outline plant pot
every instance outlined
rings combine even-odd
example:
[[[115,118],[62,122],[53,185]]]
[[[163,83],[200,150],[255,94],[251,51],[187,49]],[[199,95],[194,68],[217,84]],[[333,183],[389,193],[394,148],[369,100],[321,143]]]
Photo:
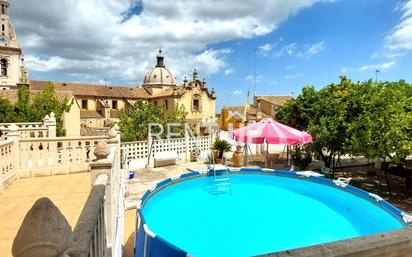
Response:
[[[217,161],[219,158],[219,150],[212,150],[215,162],[217,162]]]
[[[242,146],[238,145],[237,144],[236,149],[233,153],[232,158],[232,165],[235,167],[240,167],[244,165],[244,156],[242,148]]]
[[[216,158],[216,164],[223,164],[224,160],[223,162],[223,159],[218,158],[217,160]]]

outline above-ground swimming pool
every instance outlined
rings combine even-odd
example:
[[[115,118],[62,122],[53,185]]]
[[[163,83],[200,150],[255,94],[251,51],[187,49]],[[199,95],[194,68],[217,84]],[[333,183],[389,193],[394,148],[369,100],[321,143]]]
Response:
[[[184,256],[209,257],[237,257],[252,256],[286,250],[404,228],[406,225],[399,210],[376,196],[350,186],[344,187],[326,179],[300,176],[294,173],[277,171],[267,172],[255,169],[243,169],[239,172],[229,172],[230,185],[226,190],[216,191],[214,176],[202,175],[196,172],[185,174],[180,177],[163,181],[147,192],[142,199],[142,207],[138,210],[139,224],[135,242],[135,257],[153,256],[164,257]]]

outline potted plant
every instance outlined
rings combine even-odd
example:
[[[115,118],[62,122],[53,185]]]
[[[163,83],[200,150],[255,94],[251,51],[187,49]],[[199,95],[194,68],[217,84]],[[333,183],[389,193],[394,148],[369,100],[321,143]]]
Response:
[[[223,155],[224,151],[225,152],[231,151],[232,146],[231,145],[228,141],[219,139],[218,139],[213,143],[212,148],[213,152],[216,163],[222,163]]]

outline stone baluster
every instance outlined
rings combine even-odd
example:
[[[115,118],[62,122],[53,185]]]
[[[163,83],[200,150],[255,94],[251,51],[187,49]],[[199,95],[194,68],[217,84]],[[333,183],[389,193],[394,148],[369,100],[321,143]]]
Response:
[[[20,136],[19,129],[17,125],[13,123],[13,124],[10,125],[8,135],[7,133],[7,137],[9,140],[13,140],[13,150],[12,148],[13,154],[12,154],[14,162],[13,165],[13,169],[17,170],[21,170],[20,153],[19,140]]]
[[[104,141],[99,141],[94,151],[96,158],[90,165],[91,177],[91,184],[94,185],[97,179],[101,176],[108,176],[107,183],[105,193],[105,201],[104,205],[105,213],[105,219],[106,235],[107,247],[110,248],[112,244],[114,236],[115,225],[112,219],[113,215],[112,206],[111,178],[112,166],[112,162],[108,158],[110,154],[110,146]]]
[[[73,238],[72,230],[66,219],[56,206],[47,198],[39,198],[34,204],[25,217],[14,240],[12,248],[12,255],[15,257],[69,257],[65,252],[71,246]]]

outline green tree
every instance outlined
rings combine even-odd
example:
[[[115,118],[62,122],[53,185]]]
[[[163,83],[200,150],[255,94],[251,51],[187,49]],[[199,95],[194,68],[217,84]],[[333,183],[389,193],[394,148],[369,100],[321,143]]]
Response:
[[[31,118],[30,117],[30,94],[29,89],[25,87],[22,87],[18,89],[18,98],[17,102],[15,106],[16,118],[15,122],[29,122]]]
[[[396,82],[387,82],[375,83],[370,81],[362,85],[369,90],[369,94],[358,101],[362,114],[351,123],[350,130],[351,139],[354,155],[363,155],[368,158],[374,158],[379,157],[384,159],[389,158],[393,161],[398,163],[403,161],[412,151],[412,114],[411,110],[412,94],[412,85],[402,81]]]
[[[339,84],[332,84],[318,91],[315,90],[314,87],[307,87],[303,88],[302,92],[297,98],[290,101],[278,110],[276,118],[282,122],[301,130],[305,130],[313,136],[312,148],[324,162],[327,167],[330,167],[334,156],[344,153],[347,134],[347,100],[349,96],[347,89],[351,82],[343,76]]]
[[[65,132],[62,125],[62,117],[63,113],[70,110],[69,99],[66,98],[62,100],[57,97],[53,84],[50,82],[37,94],[31,98],[29,88],[23,87],[18,89],[18,100],[14,106],[7,101],[0,99],[0,122],[38,122],[42,121],[44,117],[52,112],[54,113],[57,121],[56,132],[58,136],[64,136]]]
[[[184,135],[185,124],[187,115],[187,111],[185,110],[184,106],[179,106],[177,107],[176,107],[171,110],[167,110],[163,108],[162,107],[164,114],[163,122],[163,126],[167,133],[167,124],[171,124],[175,122],[176,126],[171,126],[170,128],[170,132],[180,135],[177,137],[183,137]]]
[[[317,91],[312,87],[305,87],[297,98],[290,101],[278,110],[277,119],[289,125],[299,129],[308,131],[313,137],[312,149],[321,157],[327,167],[331,165],[334,156],[347,153],[354,156],[363,155],[369,158],[388,157],[398,162],[404,159],[411,151],[412,125],[411,102],[412,88],[405,81],[376,83],[372,81],[360,82],[355,83],[345,77],[341,77],[340,84],[331,84]]]
[[[0,123],[7,123],[14,122],[15,116],[14,112],[14,108],[12,104],[6,99],[4,99],[0,98]]]
[[[149,132],[149,124],[161,124],[166,132],[168,123],[175,123],[181,125],[171,127],[171,131],[174,133],[182,133],[184,129],[184,124],[187,114],[183,107],[177,107],[170,111],[169,111],[164,108],[155,106],[144,101],[139,100],[135,102],[133,107],[122,109],[119,115],[120,121],[119,125],[122,133],[122,141],[128,142],[133,141],[141,141],[147,139]],[[152,126],[152,132],[155,133],[161,132],[159,126]],[[166,136],[165,132],[162,136]]]
[[[66,98],[62,100],[58,99],[53,85],[50,81],[43,89],[43,90],[33,97],[30,102],[29,107],[29,112],[27,120],[31,122],[42,121],[43,118],[53,112],[55,115],[57,123],[56,131],[58,136],[66,135],[62,125],[62,117],[63,113],[70,110],[70,106],[68,103],[69,99]]]

